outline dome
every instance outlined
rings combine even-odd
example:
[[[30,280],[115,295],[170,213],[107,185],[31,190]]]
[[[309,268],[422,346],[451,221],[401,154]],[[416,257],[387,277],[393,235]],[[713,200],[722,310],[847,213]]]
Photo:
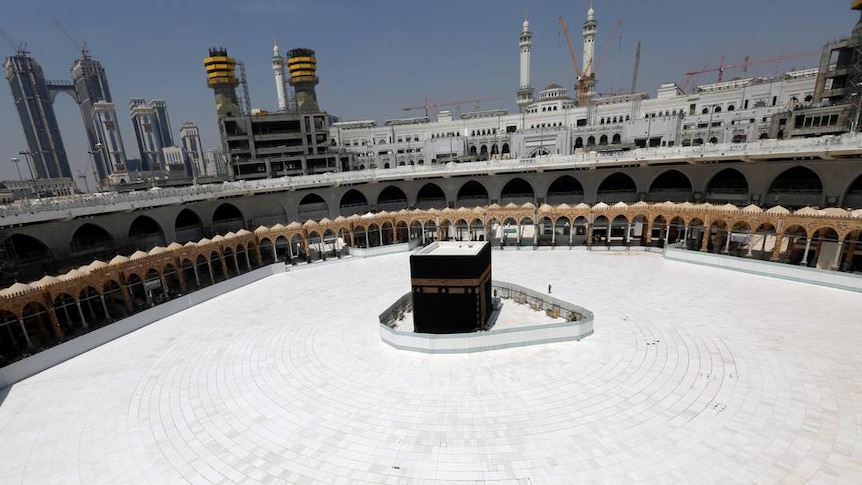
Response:
[[[33,288],[29,285],[17,282],[4,290],[0,290],[0,296],[11,296],[15,294],[29,291]]]
[[[61,281],[58,277],[47,275],[39,280],[28,285],[33,288],[39,289],[44,287],[49,286],[57,282]]]
[[[121,255],[117,255],[109,261],[109,265],[113,266],[117,266],[118,265],[123,264],[129,261],[129,258]]]
[[[236,236],[240,237],[245,236],[251,235],[253,234],[249,231],[245,229],[240,229],[242,230],[237,231]]]
[[[182,245],[176,242],[172,242],[171,244],[167,246],[167,249],[171,251],[175,251],[176,250],[181,249],[184,247]]]
[[[270,229],[265,226],[262,225],[257,228],[254,231],[255,234],[261,234],[266,232]]]
[[[599,202],[593,206],[593,209],[598,210],[604,210],[609,208],[609,206],[607,203],[603,202]]]
[[[141,259],[148,256],[148,254],[140,250],[139,250],[133,253],[129,258],[129,260],[136,260]]]
[[[156,246],[148,252],[149,255],[153,255],[162,254],[167,252],[169,251],[165,248],[160,246]]]
[[[847,217],[851,214],[849,212],[843,209],[834,207],[831,207],[820,210],[821,214],[832,217]]]
[[[792,213],[787,209],[780,205],[771,208],[764,212],[768,213],[766,214],[779,215],[787,215]]]
[[[84,273],[76,269],[74,269],[59,277],[59,280],[64,281],[78,278],[86,276]]]
[[[90,271],[92,271],[108,267],[109,266],[108,264],[104,262],[99,260],[94,260],[89,266]]]

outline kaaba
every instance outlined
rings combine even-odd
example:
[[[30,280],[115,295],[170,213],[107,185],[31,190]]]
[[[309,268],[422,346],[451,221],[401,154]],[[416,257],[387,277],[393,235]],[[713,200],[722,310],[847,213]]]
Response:
[[[489,242],[435,242],[410,256],[410,263],[413,309],[414,333],[446,334],[473,332],[486,329],[492,311],[491,264],[491,248]]]

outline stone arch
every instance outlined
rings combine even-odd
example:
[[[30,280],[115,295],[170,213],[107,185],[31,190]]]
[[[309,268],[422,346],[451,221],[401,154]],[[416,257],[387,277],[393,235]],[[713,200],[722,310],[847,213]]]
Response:
[[[858,208],[862,207],[862,174],[860,174],[848,187],[844,195],[842,205],[845,207],[854,208]]]
[[[323,198],[316,193],[312,192],[304,195],[299,202],[297,209],[297,215],[299,219],[303,221],[310,220],[319,220],[329,216],[329,209],[327,204]]]
[[[407,223],[404,221],[398,221],[395,226],[394,231],[394,242],[399,243],[405,243],[409,241],[409,231]]]
[[[29,353],[30,343],[29,337],[26,333],[25,329],[16,314],[6,309],[0,309],[0,345],[0,367],[21,359]]]
[[[20,281],[34,280],[40,277],[45,273],[56,273],[57,269],[54,263],[51,251],[44,242],[37,238],[29,235],[17,233],[9,236],[3,243],[5,251],[4,259],[14,266],[15,278]]]
[[[679,171],[674,169],[668,169],[655,177],[650,186],[646,201],[657,202],[667,201],[676,202],[684,202],[691,199],[693,189],[691,181],[686,175]]]
[[[84,223],[75,230],[70,242],[70,257],[78,264],[88,264],[96,259],[107,260],[116,255],[116,245],[113,237],[102,226],[92,223]]]
[[[213,234],[225,234],[228,232],[235,232],[241,229],[245,228],[245,218],[243,214],[234,204],[227,202],[223,202],[213,212],[211,225]]]
[[[379,194],[377,200],[377,209],[382,211],[395,212],[408,207],[408,199],[404,191],[399,187],[395,185],[387,185]]]
[[[339,204],[339,211],[341,215],[346,217],[355,214],[360,215],[369,212],[369,207],[367,199],[363,193],[355,189],[350,189],[342,195]]]
[[[583,137],[578,136],[575,140],[573,147],[574,150],[583,149],[584,147],[584,142]]]
[[[556,205],[564,203],[571,205],[575,205],[584,201],[584,190],[582,184],[574,177],[570,175],[563,175],[555,179],[550,185],[547,192],[546,201],[549,204]]]
[[[638,200],[637,187],[633,179],[627,174],[620,172],[616,172],[607,176],[600,184],[597,191],[597,200],[601,202],[612,203],[620,201],[627,202],[634,202]]]
[[[489,195],[487,190],[483,184],[475,180],[469,180],[463,184],[459,189],[456,198],[456,205],[459,207],[465,207],[484,206],[489,204]]]
[[[417,194],[416,207],[425,210],[433,208],[441,209],[446,207],[447,201],[444,191],[435,183],[427,183],[419,189]]]
[[[739,171],[733,168],[725,168],[713,176],[708,183],[706,189],[706,201],[716,205],[729,203],[739,205],[747,204],[749,199],[749,183],[745,176]]]
[[[821,178],[811,169],[801,166],[796,166],[783,171],[774,178],[769,187],[766,201],[771,204],[780,205],[791,210],[795,210],[803,207],[821,205],[823,198],[823,184]]]
[[[193,210],[189,208],[183,208],[177,215],[175,219],[174,226],[176,238],[176,242],[180,244],[190,241],[197,241],[201,239],[205,236],[201,217]]]
[[[128,310],[126,306],[126,293],[118,281],[110,279],[104,283],[102,290],[102,295],[106,306],[108,310],[109,318],[113,320],[123,318],[128,315]]]
[[[209,263],[212,270],[213,283],[217,283],[226,279],[225,269],[224,262],[221,255],[218,251],[211,251],[209,259]]]
[[[200,282],[200,286],[203,287],[209,286],[215,283],[214,271],[208,259],[203,255],[198,255],[195,260],[194,265],[197,272],[197,276]]]
[[[129,224],[128,235],[129,239],[136,248],[146,252],[157,246],[166,246],[166,240],[164,232],[160,224],[154,219],[146,215],[139,215]]]
[[[520,177],[514,177],[506,182],[501,190],[500,199],[500,205],[505,205],[511,203],[519,205],[529,202],[535,204],[535,191],[530,183]]]
[[[34,350],[39,350],[56,345],[59,339],[57,333],[52,327],[48,309],[41,303],[35,301],[31,301],[24,306],[22,313],[22,318],[26,332]]]
[[[53,297],[52,303],[53,311],[57,318],[57,321],[63,334],[67,338],[73,338],[82,334],[88,331],[89,327],[83,315],[83,309],[79,310],[78,300],[72,295],[66,292],[62,292]]]
[[[90,328],[95,328],[100,327],[106,324],[110,321],[110,316],[107,310],[107,306],[102,304],[102,296],[98,289],[91,285],[87,285],[79,292],[78,299],[85,320]]]
[[[383,237],[382,231],[380,227],[377,223],[370,223],[366,232],[367,234],[367,241],[369,247],[377,247],[382,245],[383,243],[382,239]]]
[[[166,286],[165,288],[165,292],[168,299],[173,299],[183,294],[183,276],[173,263],[168,263],[163,267],[161,272],[162,278]]]
[[[130,273],[126,279],[127,285],[126,285],[131,301],[134,310],[139,310],[149,306],[149,299],[144,284],[144,279],[140,277],[137,273]]]

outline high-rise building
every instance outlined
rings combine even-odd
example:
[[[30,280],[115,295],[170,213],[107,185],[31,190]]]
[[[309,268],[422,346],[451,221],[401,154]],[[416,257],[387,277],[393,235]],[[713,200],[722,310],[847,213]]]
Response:
[[[164,147],[158,118],[154,109],[141,98],[131,98],[130,103],[130,114],[135,132],[142,163],[143,169],[148,171],[165,170],[164,156],[162,151]]]
[[[117,121],[116,112],[114,103],[99,101],[92,105],[93,115],[91,125],[95,128],[96,142],[91,150],[100,178],[106,178],[114,173],[127,171],[127,161],[124,147]],[[103,160],[103,167],[99,166],[98,160]],[[106,167],[108,171],[102,172]]]
[[[193,123],[187,122],[182,125],[180,131],[180,135],[182,147],[185,152],[191,167],[191,175],[196,177],[199,176],[211,176],[215,175],[214,168],[207,165],[202,147],[198,127]]]
[[[71,71],[75,94],[82,115],[90,149],[99,179],[105,179],[114,172],[125,170],[125,153],[120,131],[116,125],[116,114],[105,70],[99,61],[92,58],[88,49],[84,44],[81,58],[74,61]]]
[[[192,177],[191,168],[184,150],[180,147],[175,147],[163,147],[162,150],[163,158],[165,161],[165,170],[170,178],[183,178]]]
[[[7,57],[4,63],[5,75],[10,84],[13,100],[20,118],[29,149],[27,153],[37,178],[49,178],[72,177],[68,160],[53,107],[53,98],[49,84],[45,79],[41,66],[31,57],[27,51],[21,48],[12,57]],[[64,88],[71,87],[69,82]]]
[[[158,99],[150,102],[150,107],[154,110],[159,127],[159,131],[161,138],[162,147],[170,147],[175,146],[173,141],[171,125],[165,100]]]

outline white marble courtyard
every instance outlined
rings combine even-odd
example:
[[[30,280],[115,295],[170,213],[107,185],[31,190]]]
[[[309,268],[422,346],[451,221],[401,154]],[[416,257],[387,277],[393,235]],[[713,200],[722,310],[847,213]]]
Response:
[[[862,294],[667,261],[657,254],[593,252],[559,251],[494,251],[494,278],[544,291],[552,283],[554,295],[595,312],[595,334],[585,340],[462,355],[432,355],[398,351],[379,341],[377,315],[409,289],[407,254],[303,266],[256,283],[159,322],[42,373],[0,393],[0,483],[154,483],[488,484],[507,485],[594,483],[862,483]]]

